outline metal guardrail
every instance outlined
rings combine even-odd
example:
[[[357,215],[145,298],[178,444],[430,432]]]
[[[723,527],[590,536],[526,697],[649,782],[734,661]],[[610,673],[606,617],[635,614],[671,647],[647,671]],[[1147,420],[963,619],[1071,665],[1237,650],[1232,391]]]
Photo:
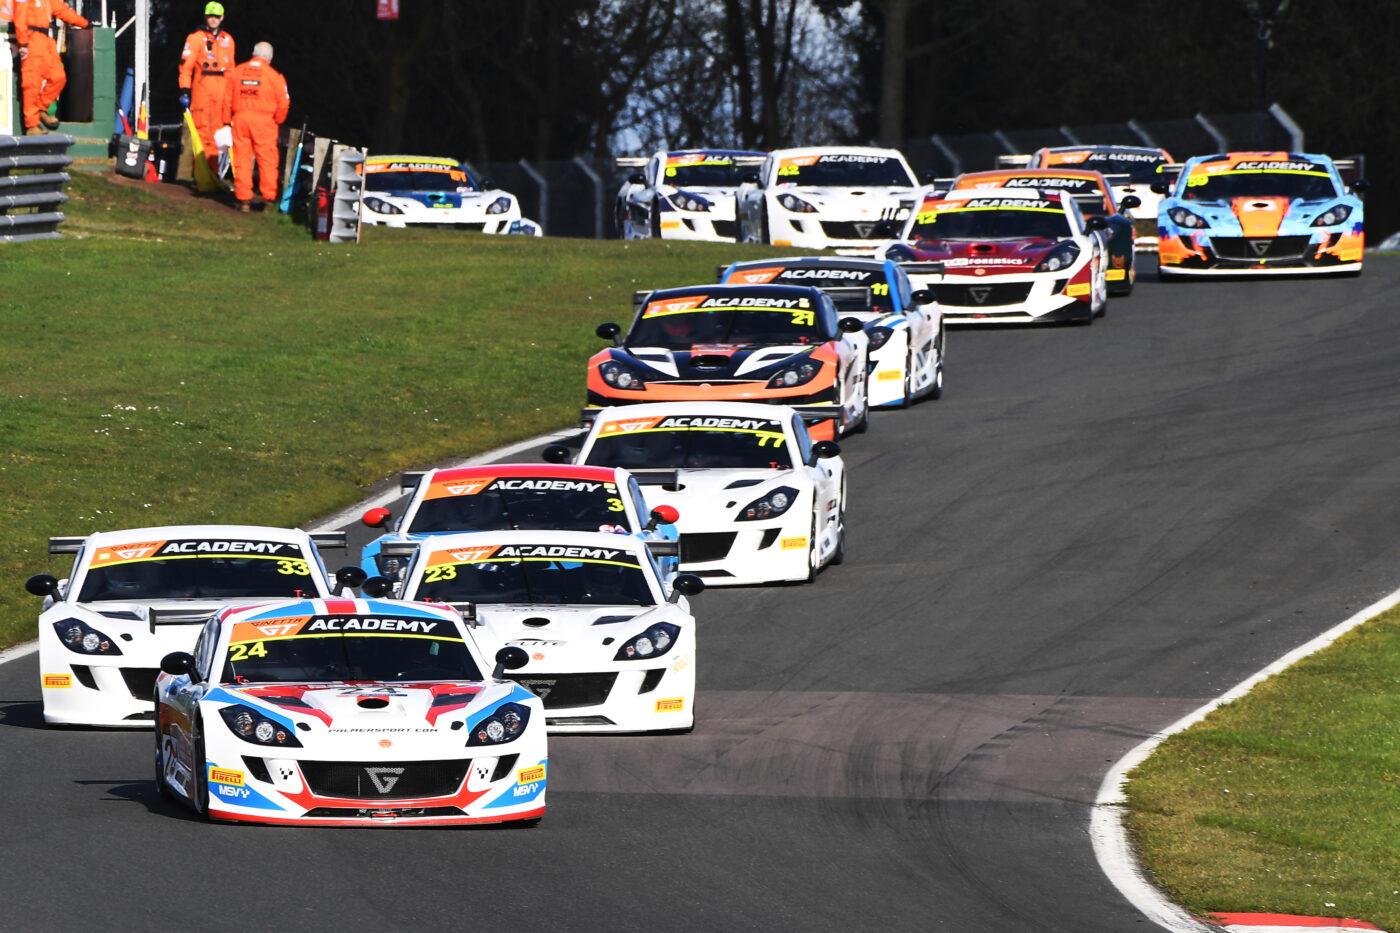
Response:
[[[59,207],[69,199],[62,189],[71,178],[64,170],[73,160],[67,153],[75,138],[62,134],[47,134],[35,136],[0,136],[0,243],[59,238],[58,226],[65,218]]]

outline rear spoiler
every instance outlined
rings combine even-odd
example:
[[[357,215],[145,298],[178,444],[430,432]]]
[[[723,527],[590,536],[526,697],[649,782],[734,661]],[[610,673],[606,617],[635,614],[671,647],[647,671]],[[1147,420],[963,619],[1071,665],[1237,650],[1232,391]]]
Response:
[[[408,491],[416,488],[428,471],[404,471],[400,473],[400,487],[401,491]]]
[[[591,427],[597,417],[599,410],[598,408],[585,408],[580,411],[579,426],[586,429]]]
[[[1356,181],[1364,178],[1364,155],[1355,155],[1346,158],[1334,159],[1334,163],[1344,183],[1349,187]]]
[[[736,165],[755,166],[762,165],[766,160],[768,156],[760,155],[742,155],[733,157],[733,161]]]
[[[343,531],[335,531],[331,532],[317,532],[308,534],[312,541],[318,548],[335,548],[342,549],[347,548],[347,533]]]
[[[637,156],[629,157],[626,156],[614,158],[614,164],[617,169],[642,168],[646,166],[649,161],[647,157],[641,156]]]
[[[645,543],[648,550],[654,557],[678,557],[680,552],[679,540],[647,540]]]
[[[996,156],[996,168],[1000,169],[1009,168],[1020,168],[1029,166],[1031,159],[1031,154],[1005,154]]]
[[[416,554],[419,549],[419,542],[401,542],[385,542],[381,545],[380,554],[386,557],[399,557],[410,558]]]
[[[1127,173],[1104,173],[1105,180],[1111,187],[1120,187],[1134,184],[1131,175]]]
[[[859,307],[853,310],[869,311],[873,310],[873,292],[870,286],[830,286],[820,287],[821,291],[829,296],[834,303],[849,302],[860,302]]]
[[[647,290],[639,290],[633,292],[632,301],[632,307],[635,314],[645,303],[647,299],[655,290],[649,289]]]
[[[640,485],[651,485],[672,486],[676,485],[678,478],[678,471],[674,469],[628,469]]]
[[[716,271],[715,275],[717,283],[723,283],[725,272],[730,269],[733,264],[730,264],[725,264],[716,266]]]
[[[944,262],[928,261],[922,262],[903,262],[899,263],[900,268],[908,275],[946,275],[946,266]]]
[[[461,614],[468,625],[475,628],[478,624],[476,617],[476,604],[469,602],[449,602],[445,604],[456,610]]]
[[[838,420],[841,416],[841,410],[838,406],[832,405],[830,406],[792,406],[798,415],[803,418],[804,422],[812,423],[827,420]]]
[[[73,553],[79,552],[87,536],[67,536],[65,537],[49,537],[48,542],[50,554]]]

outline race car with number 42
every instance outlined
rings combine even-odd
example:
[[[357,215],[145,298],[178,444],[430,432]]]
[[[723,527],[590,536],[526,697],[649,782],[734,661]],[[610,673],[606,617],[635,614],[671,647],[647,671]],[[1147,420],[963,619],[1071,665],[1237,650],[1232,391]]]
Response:
[[[513,194],[496,188],[489,181],[476,178],[465,164],[454,159],[411,155],[386,155],[367,157],[362,167],[364,182],[361,223],[389,227],[432,226],[499,234],[543,235],[539,225],[522,217],[519,201]]]
[[[687,598],[703,589],[703,580],[687,574],[665,581],[643,542],[633,537],[574,531],[478,532],[425,539],[406,570],[402,593],[408,599],[451,604],[465,614],[474,638],[487,651],[514,647],[527,653],[529,661],[508,676],[542,698],[548,731],[575,733],[689,731],[694,725],[696,633]]]
[[[49,552],[76,554],[69,576],[61,581],[50,574],[37,574],[26,582],[27,591],[44,599],[37,632],[44,722],[57,725],[150,727],[152,717],[151,697],[161,658],[170,651],[191,649],[202,625],[220,608],[302,596],[331,597],[336,584],[356,586],[367,577],[357,567],[342,568],[334,585],[328,577],[317,547],[346,547],[344,532],[311,535],[301,530],[242,525],[189,525],[148,527],[49,539]]]
[[[844,560],[846,477],[839,446],[832,440],[813,441],[800,414],[790,407],[745,403],[694,402],[630,406],[600,410],[576,460],[587,465],[621,466],[632,472],[647,491],[648,501],[677,507],[681,572],[699,575],[710,585],[751,584],[814,580],[822,567]],[[544,451],[546,459],[561,463],[572,456],[568,448],[555,444]]]
[[[833,301],[822,291],[811,286],[771,285],[703,285],[636,293],[637,314],[624,338],[621,327],[611,321],[598,326],[596,334],[615,343],[588,361],[586,421],[605,406],[667,401],[753,401],[796,406],[813,425],[813,434],[826,439],[867,428],[869,413],[867,381],[869,341],[860,318],[839,315]]]
[[[543,706],[535,695],[502,677],[505,670],[521,667],[527,659],[518,647],[497,652],[494,670],[487,666],[458,612],[450,607],[376,599],[316,599],[222,610],[203,627],[193,652],[173,652],[164,658],[155,688],[155,778],[162,797],[219,821],[336,826],[406,826],[474,824],[537,820],[544,812],[548,765]]]

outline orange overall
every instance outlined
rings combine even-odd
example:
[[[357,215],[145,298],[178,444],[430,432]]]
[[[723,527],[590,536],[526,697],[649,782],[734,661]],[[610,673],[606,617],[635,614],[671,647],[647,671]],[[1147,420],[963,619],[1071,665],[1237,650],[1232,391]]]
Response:
[[[233,38],[223,30],[211,31],[203,28],[189,34],[184,44],[179,72],[179,88],[189,95],[191,100],[189,109],[214,176],[218,175],[218,151],[214,141],[214,134],[222,125],[221,114],[226,88],[226,74],[233,69],[235,60],[235,44]]]
[[[279,196],[278,126],[286,119],[290,103],[285,79],[264,60],[254,57],[234,69],[227,77],[221,122],[231,124],[233,137],[232,157],[236,199],[241,202],[251,201],[253,194],[253,164],[255,158],[259,169],[259,191],[265,201],[275,201]]]
[[[15,36],[20,49],[28,51],[20,64],[23,89],[23,124],[28,129],[39,125],[41,116],[58,98],[67,81],[56,43],[47,33],[54,17],[80,28],[86,28],[90,23],[60,0],[15,0],[14,11]]]

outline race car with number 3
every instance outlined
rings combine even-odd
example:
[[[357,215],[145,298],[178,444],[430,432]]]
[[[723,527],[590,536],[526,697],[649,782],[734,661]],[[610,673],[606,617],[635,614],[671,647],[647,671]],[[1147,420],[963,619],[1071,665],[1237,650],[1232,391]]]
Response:
[[[844,560],[846,477],[839,446],[832,440],[813,441],[800,414],[790,407],[743,403],[695,402],[630,406],[600,410],[576,458],[582,464],[620,466],[631,471],[646,488],[649,500],[677,507],[681,572],[697,574],[713,586],[814,580],[822,567]],[[571,455],[569,448],[557,445],[545,449],[546,458],[560,463]]]
[[[530,660],[508,676],[540,697],[550,732],[593,733],[688,731],[694,726],[696,627],[686,597],[704,589],[700,578],[682,574],[667,584],[643,542],[631,537],[572,531],[505,531],[470,533],[425,539],[406,569],[402,595],[408,599],[450,604],[462,610],[478,643],[487,651],[513,647],[524,651]]]
[[[859,252],[873,252],[880,242],[896,238],[917,205],[918,191],[914,173],[899,150],[862,147],[816,147],[771,151],[757,171],[746,175],[738,194],[739,240],[745,242],[814,249],[839,248]]]
[[[76,554],[69,576],[61,581],[49,574],[36,574],[25,583],[30,594],[43,597],[38,633],[43,713],[46,724],[149,727],[152,719],[151,696],[161,658],[171,651],[191,649],[202,625],[221,608],[300,596],[331,597],[334,588],[316,546],[345,548],[344,532],[311,535],[301,530],[228,524],[149,527],[96,533],[83,537],[49,538],[49,552]],[[337,584],[355,586],[367,576],[353,566],[337,573]]]
[[[206,818],[223,821],[334,826],[409,826],[474,824],[537,820],[544,813],[548,763],[543,707],[537,697],[502,676],[527,661],[520,648],[499,651],[491,674],[457,611],[449,607],[375,599],[320,599],[224,609],[203,627],[193,651],[167,654],[155,687],[155,779],[163,799],[184,804]]]
[[[946,331],[942,322],[942,311],[929,290],[914,291],[905,272],[894,261],[859,257],[808,256],[741,262],[718,269],[721,284],[794,284],[820,287],[834,300],[839,314],[852,316],[862,321],[869,341],[869,368],[868,389],[871,407],[903,407],[924,396],[938,399],[943,389]]]
[[[905,241],[889,245],[884,256],[902,263],[913,283],[932,289],[949,323],[1042,323],[1072,321],[1089,324],[1106,310],[1107,292],[1102,240],[1097,234],[1107,224],[1103,217],[1084,218],[1070,195],[1061,191],[1004,188],[959,190],[926,197],[920,210],[905,232]]]
[[[839,316],[832,300],[818,288],[786,285],[699,285],[636,294],[637,313],[624,339],[620,326],[609,321],[596,328],[597,335],[615,343],[589,360],[584,421],[605,406],[664,401],[754,401],[797,406],[814,425],[813,434],[827,439],[866,428],[868,421],[868,341],[862,321],[852,316]]]
[[[614,206],[614,220],[623,239],[653,238],[734,242],[737,231],[735,211],[736,195],[743,175],[754,170],[766,158],[762,152],[719,149],[697,149],[674,151],[658,151],[650,157],[620,157],[615,160],[617,167],[635,169],[620,189]]]
[[[413,491],[394,529],[369,542],[361,551],[361,565],[367,575],[398,580],[405,558],[382,552],[384,544],[417,541],[433,536],[469,531],[530,530],[566,530],[632,534],[652,544],[665,575],[674,574],[675,511],[669,507],[654,509],[648,505],[636,480],[623,470],[534,463],[458,467],[401,474],[401,488]],[[361,521],[370,528],[384,529],[393,523],[392,511],[382,506],[366,510]]]
[[[1277,151],[1271,152],[1233,152],[1188,159],[1161,204],[1158,219],[1159,278],[1166,281],[1181,277],[1251,273],[1360,275],[1364,256],[1363,204],[1360,195],[1368,187],[1363,178],[1346,183],[1335,161],[1325,155]]]

